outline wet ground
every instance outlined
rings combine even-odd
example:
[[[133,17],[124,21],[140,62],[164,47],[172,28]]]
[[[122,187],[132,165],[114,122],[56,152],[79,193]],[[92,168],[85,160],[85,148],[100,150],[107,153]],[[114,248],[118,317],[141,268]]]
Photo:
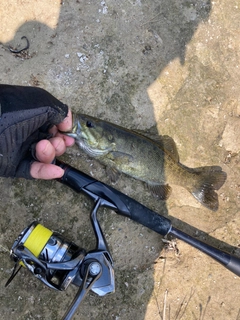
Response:
[[[240,256],[240,221],[239,217],[240,193],[239,177],[240,173],[240,96],[238,83],[240,78],[240,2],[232,0],[212,1],[188,1],[184,0],[156,1],[127,0],[121,1],[36,1],[14,0],[9,3],[0,3],[0,83],[29,85],[42,87],[70,106],[73,110],[90,114],[126,127],[171,136],[176,142],[182,163],[188,166],[220,165],[228,175],[227,181],[219,191],[219,211],[212,212],[200,205],[185,189],[174,187],[171,197],[165,203],[153,198],[143,183],[123,176],[115,187],[152,209],[169,217],[174,226],[210,244]],[[164,243],[159,235],[106,209],[98,215],[115,262],[116,293],[102,298],[90,293],[78,310],[74,319],[154,320],[167,319],[232,320],[240,319],[239,298],[240,279],[212,259],[181,241]],[[71,287],[65,292],[58,293],[46,288],[26,271],[21,271],[7,289],[4,285],[11,272],[13,264],[9,259],[9,250],[19,232],[30,223],[35,220],[71,239],[88,250],[94,249],[95,243],[89,218],[92,203],[83,195],[79,195],[55,181],[32,181],[0,179],[0,252],[1,256],[0,271],[0,301],[1,319],[60,319],[76,292],[76,287]],[[103,181],[109,183],[104,167],[83,155],[77,148],[70,148],[63,160]],[[22,36],[29,38],[30,47],[27,52],[17,55],[10,52],[8,46],[20,48],[26,44]]]

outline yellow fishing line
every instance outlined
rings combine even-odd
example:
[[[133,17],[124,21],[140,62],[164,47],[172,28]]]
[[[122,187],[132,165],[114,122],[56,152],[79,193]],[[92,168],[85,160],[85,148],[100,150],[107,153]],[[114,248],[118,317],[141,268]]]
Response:
[[[38,258],[38,257],[46,244],[53,233],[52,231],[46,228],[40,224],[38,224],[31,233],[25,242],[24,245],[34,256]]]

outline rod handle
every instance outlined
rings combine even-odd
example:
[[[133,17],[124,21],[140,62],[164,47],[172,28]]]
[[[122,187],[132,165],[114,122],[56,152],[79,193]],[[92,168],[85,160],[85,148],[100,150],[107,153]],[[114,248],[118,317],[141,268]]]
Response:
[[[170,231],[172,225],[169,219],[153,211],[131,198],[121,192],[106,184],[101,182],[74,168],[68,165],[57,160],[56,164],[63,168],[65,171],[64,176],[60,179],[57,180],[67,185],[77,192],[84,192],[93,199],[96,200],[100,198],[105,201],[105,206],[109,207],[116,211],[116,213],[124,216],[129,218],[158,233],[164,236]]]

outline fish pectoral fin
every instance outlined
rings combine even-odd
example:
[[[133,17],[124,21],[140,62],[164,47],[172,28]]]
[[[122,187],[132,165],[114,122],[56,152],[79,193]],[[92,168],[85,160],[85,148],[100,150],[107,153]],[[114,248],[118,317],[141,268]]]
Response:
[[[168,185],[156,185],[148,184],[148,187],[150,191],[151,191],[153,195],[157,197],[161,200],[165,200],[168,199],[172,191],[172,188]]]
[[[121,174],[120,173],[118,170],[112,167],[107,167],[106,169],[106,173],[108,177],[109,177],[111,182],[114,184],[117,182]]]

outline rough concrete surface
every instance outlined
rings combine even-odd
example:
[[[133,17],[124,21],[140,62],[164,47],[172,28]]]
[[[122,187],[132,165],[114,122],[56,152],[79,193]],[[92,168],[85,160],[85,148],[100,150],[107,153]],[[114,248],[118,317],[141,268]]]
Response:
[[[176,142],[182,163],[188,166],[220,165],[228,175],[227,181],[219,191],[219,211],[212,212],[202,206],[186,191],[179,187],[174,187],[171,197],[165,202],[155,199],[141,182],[123,176],[115,187],[158,212],[163,213],[171,219],[174,226],[226,251],[240,256],[240,217],[240,186],[239,182],[240,168],[240,93],[239,89],[240,69],[240,3],[236,0],[209,1],[205,0],[149,0],[61,1],[14,0],[0,2],[0,83],[38,86],[45,89],[70,106],[73,110],[90,114],[126,127],[171,136]],[[99,217],[115,263],[116,293],[102,298],[90,293],[79,308],[74,319],[155,320],[166,319],[175,320],[184,319],[215,320],[239,319],[240,279],[212,259],[181,241],[175,241],[179,252],[169,245],[165,247],[159,235],[108,210],[103,210]],[[55,181],[32,181],[0,179],[0,257],[0,305],[1,319],[15,320],[32,319],[60,319],[77,291],[72,285],[66,292],[55,292],[47,288],[26,271],[22,270],[8,288],[3,287],[12,270],[13,264],[9,258],[9,251],[14,240],[22,229],[35,219],[47,227],[60,232],[88,250],[94,249],[95,243],[89,218],[92,202]],[[64,161],[110,184],[103,167],[73,147],[63,157]],[[15,55],[8,50],[9,45],[19,48],[25,45],[23,35],[29,39],[30,47],[27,53]]]

